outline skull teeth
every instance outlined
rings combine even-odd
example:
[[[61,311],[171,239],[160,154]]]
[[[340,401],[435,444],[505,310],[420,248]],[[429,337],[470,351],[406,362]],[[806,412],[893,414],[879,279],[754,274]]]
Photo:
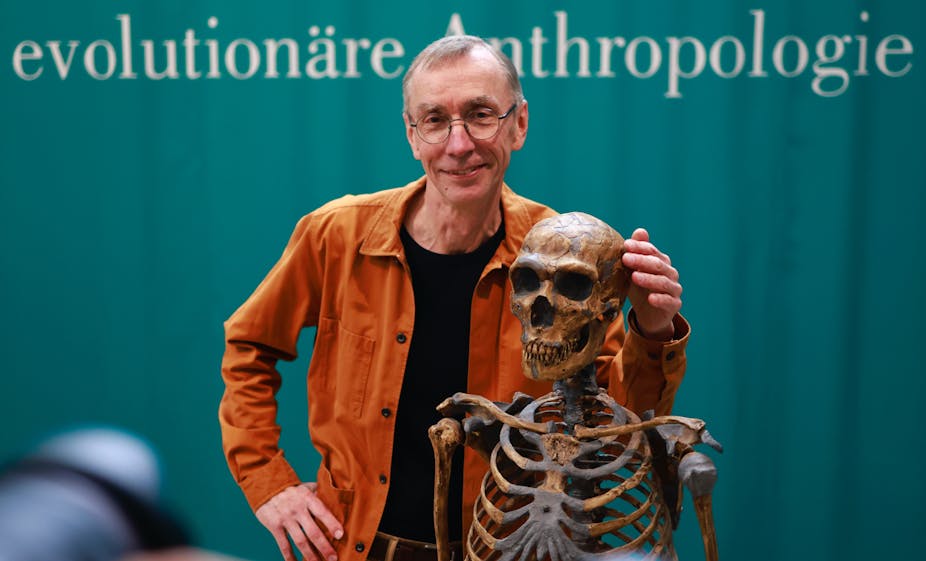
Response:
[[[544,366],[550,366],[558,364],[564,361],[580,347],[581,337],[577,336],[563,343],[559,342],[553,343],[546,342],[536,339],[530,341],[524,345],[523,350],[524,359],[530,362],[537,362]]]

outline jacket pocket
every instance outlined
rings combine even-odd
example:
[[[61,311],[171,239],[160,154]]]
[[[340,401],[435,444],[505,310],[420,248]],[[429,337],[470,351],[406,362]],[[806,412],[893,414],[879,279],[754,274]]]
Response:
[[[335,410],[346,406],[351,416],[358,418],[362,415],[367,383],[371,367],[375,341],[371,338],[348,331],[335,319],[321,318],[318,326],[316,346],[313,353],[311,369],[320,374],[325,381],[324,386],[336,396]]]
[[[317,480],[318,486],[317,495],[340,523],[346,528],[351,509],[354,496],[354,491],[349,489],[342,489],[335,486],[331,475],[328,469],[323,464],[319,467]]]

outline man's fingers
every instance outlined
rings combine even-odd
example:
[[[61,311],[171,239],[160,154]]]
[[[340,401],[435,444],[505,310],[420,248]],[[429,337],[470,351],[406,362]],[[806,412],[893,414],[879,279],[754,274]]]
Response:
[[[286,488],[256,510],[257,517],[272,534],[283,556],[285,561],[296,561],[294,550],[298,550],[307,561],[332,561],[337,559],[337,555],[324,529],[335,539],[339,539],[344,534],[341,525],[316,494],[317,484],[310,483]]]
[[[256,514],[261,523],[268,529],[273,537],[285,561],[297,561],[289,539],[289,531],[286,526],[287,522],[287,518],[282,515],[276,503],[280,501],[273,499],[258,509]]]
[[[669,340],[674,332],[672,318],[680,311],[682,287],[679,281],[679,273],[671,264],[671,259],[650,242],[649,234],[645,229],[639,228],[633,232],[631,239],[625,240],[622,261],[623,265],[632,271],[629,298],[636,314],[637,326],[644,336],[660,340]]]
[[[643,228],[638,228],[634,230],[631,236],[631,240],[637,241],[648,242],[649,240],[649,235],[647,231]]]
[[[635,271],[632,275],[632,279],[635,285],[652,293],[661,293],[675,297],[679,297],[682,292],[682,286],[670,277],[663,274],[655,274],[639,271]]]
[[[288,539],[286,530],[282,527],[271,531],[271,533],[285,561],[297,561],[292,550],[291,545]]]
[[[340,523],[337,519],[319,498],[313,492],[307,502],[307,506],[309,511],[316,521],[320,522],[328,531],[329,534],[335,539],[340,539],[343,535],[343,529]],[[322,552],[327,558],[328,554],[326,552]],[[331,549],[331,555],[335,551]]]
[[[625,250],[622,260],[625,266],[635,269],[645,266],[647,262],[657,262],[667,266],[671,266],[671,258],[660,251],[654,245],[647,243],[643,243],[629,244],[625,243]]]
[[[677,297],[662,293],[650,293],[647,298],[648,303],[653,307],[658,309],[665,310],[672,316],[680,310],[682,303],[681,299]]]
[[[321,526],[317,517],[308,513],[298,519],[307,543],[305,544],[300,544],[300,550],[308,549],[309,544],[318,555],[319,561],[334,561],[338,558],[335,550]],[[310,558],[306,556],[307,561]]]
[[[655,256],[646,256],[635,254],[624,254],[624,265],[632,269],[634,277],[638,274],[664,276],[672,282],[677,282],[679,278],[679,272],[667,262]]]
[[[325,561],[329,555],[334,553],[321,531],[308,514],[307,514],[287,523],[287,531],[293,543],[300,552],[305,561]],[[318,542],[322,542],[332,552],[326,553],[321,551],[322,547]],[[320,558],[316,550],[323,556]]]

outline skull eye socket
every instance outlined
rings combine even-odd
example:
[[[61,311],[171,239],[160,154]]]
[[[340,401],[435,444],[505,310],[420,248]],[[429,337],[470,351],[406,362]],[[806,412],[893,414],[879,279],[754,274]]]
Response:
[[[515,268],[511,273],[512,284],[515,291],[519,293],[528,292],[533,292],[539,289],[540,285],[540,280],[536,272],[530,268]]]
[[[594,282],[590,277],[576,272],[564,271],[557,271],[554,277],[554,286],[557,292],[568,299],[576,301],[581,301],[587,299],[591,294]]]

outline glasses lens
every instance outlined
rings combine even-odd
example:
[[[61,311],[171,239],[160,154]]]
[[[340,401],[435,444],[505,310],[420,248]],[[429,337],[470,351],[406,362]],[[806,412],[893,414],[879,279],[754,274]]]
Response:
[[[499,120],[498,116],[493,112],[489,110],[479,110],[471,113],[466,116],[465,121],[469,133],[475,139],[487,139],[493,136],[498,130]]]
[[[431,143],[440,143],[448,136],[449,128],[449,118],[434,115],[430,115],[419,120],[416,127],[421,138],[425,141]]]

